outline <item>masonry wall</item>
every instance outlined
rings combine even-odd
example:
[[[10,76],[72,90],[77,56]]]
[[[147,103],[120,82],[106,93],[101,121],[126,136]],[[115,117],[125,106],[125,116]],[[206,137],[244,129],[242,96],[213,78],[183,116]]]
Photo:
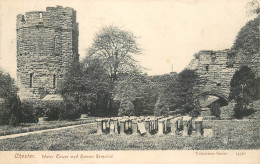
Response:
[[[211,91],[211,92],[220,93],[227,97],[228,97],[230,90],[230,82],[236,70],[239,70],[243,66],[247,66],[251,68],[255,72],[256,76],[260,77],[260,54],[252,54],[255,58],[247,58],[242,54],[237,54],[234,58],[230,58],[230,50],[226,50],[214,51],[201,51],[196,54],[193,59],[187,67],[189,69],[196,70],[199,76],[199,84],[196,89],[199,93]]]
[[[28,12],[24,15],[20,14],[17,17],[17,72],[18,86],[20,90],[19,94],[22,99],[34,98],[38,99],[47,94],[55,94],[60,85],[60,83],[69,68],[79,60],[78,49],[78,25],[76,21],[76,11],[71,8],[64,8],[60,6],[55,7],[47,7],[46,11]]]
[[[219,92],[227,96],[229,95],[230,82],[235,71],[235,69],[227,66],[228,59],[227,56],[228,50],[224,50],[222,51],[201,51],[198,53],[198,57],[199,63],[197,69],[197,73],[199,74],[200,78],[200,83],[199,88],[200,92],[209,91]]]

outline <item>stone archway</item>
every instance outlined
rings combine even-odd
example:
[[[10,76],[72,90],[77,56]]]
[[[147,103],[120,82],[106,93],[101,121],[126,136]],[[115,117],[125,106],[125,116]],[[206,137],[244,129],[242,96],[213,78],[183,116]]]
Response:
[[[205,117],[208,116],[213,116],[219,118],[221,113],[221,107],[226,106],[228,105],[229,101],[228,102],[228,97],[224,94],[213,90],[211,91],[205,91],[198,94],[194,96],[194,100],[197,105],[197,108],[200,109],[201,116]],[[204,99],[204,101],[200,101],[203,99]]]
[[[229,101],[228,102],[228,97],[224,94],[219,92],[213,91],[206,91],[202,92],[198,94],[197,93],[194,97],[194,101],[195,100],[202,96],[206,96],[208,95],[218,97],[221,104],[221,106],[227,106]]]

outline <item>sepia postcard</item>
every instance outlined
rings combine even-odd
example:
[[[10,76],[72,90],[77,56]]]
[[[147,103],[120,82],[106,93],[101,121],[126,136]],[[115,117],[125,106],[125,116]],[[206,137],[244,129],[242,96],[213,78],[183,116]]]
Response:
[[[190,163],[194,164],[207,163],[216,163],[260,164],[260,17],[260,0],[95,0],[1,0],[0,5],[0,164],[51,163],[150,163],[154,164],[179,163]]]

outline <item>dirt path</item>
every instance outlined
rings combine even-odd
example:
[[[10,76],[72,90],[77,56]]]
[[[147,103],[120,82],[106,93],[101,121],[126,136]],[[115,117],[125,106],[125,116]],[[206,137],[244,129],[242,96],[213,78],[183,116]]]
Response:
[[[28,135],[33,134],[38,134],[46,132],[55,131],[66,129],[73,128],[81,126],[89,125],[94,124],[96,123],[84,123],[86,124],[75,125],[64,127],[57,128],[51,129],[40,130],[38,131],[29,132],[14,134],[2,136],[0,136],[0,140],[5,139],[14,138]]]

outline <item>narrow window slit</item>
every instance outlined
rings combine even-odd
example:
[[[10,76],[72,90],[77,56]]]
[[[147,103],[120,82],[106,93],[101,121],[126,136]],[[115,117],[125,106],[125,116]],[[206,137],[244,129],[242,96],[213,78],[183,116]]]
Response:
[[[33,78],[33,73],[30,73],[30,88],[32,88]]]

